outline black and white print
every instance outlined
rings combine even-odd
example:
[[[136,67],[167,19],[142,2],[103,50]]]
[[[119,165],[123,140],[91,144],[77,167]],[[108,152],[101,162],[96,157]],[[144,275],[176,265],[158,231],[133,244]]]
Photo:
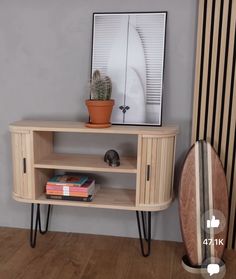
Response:
[[[111,78],[113,86],[112,97],[115,101],[112,116],[112,123],[127,124],[161,125],[162,102],[163,75],[165,40],[166,20],[167,12],[152,12],[150,13],[95,13],[93,16],[93,36],[92,59],[92,72],[97,69],[101,71],[102,74],[107,75]]]

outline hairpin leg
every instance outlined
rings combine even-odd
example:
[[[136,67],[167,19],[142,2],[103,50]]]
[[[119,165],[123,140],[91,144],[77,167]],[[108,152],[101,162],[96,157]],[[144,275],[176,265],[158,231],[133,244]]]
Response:
[[[148,219],[146,219],[146,212],[141,211],[142,223],[142,231],[141,229],[139,213],[139,211],[136,211],[136,213],[138,228],[140,241],[141,251],[143,256],[146,257],[150,255],[151,245],[151,212],[147,212],[148,216]],[[147,243],[147,250],[145,253],[144,248],[143,240],[145,240]],[[143,234],[142,232],[143,230]]]
[[[141,211],[142,222],[143,228],[143,232],[144,238],[147,242],[148,241],[147,234],[146,235],[147,221],[146,216],[147,212],[145,212]]]
[[[46,222],[45,230],[42,230],[41,225],[40,207],[40,204],[37,204],[37,207],[35,219],[35,227],[34,224],[34,205],[32,202],[31,209],[31,218],[30,235],[30,244],[32,248],[35,248],[36,244],[37,235],[38,227],[39,229],[40,234],[45,234],[48,230],[49,221],[51,205],[48,205],[47,217]]]
[[[47,213],[47,217],[46,221],[45,230],[42,230],[41,225],[41,221],[40,210],[39,213],[39,230],[42,235],[48,232],[48,228],[50,215],[51,206],[49,203]],[[38,205],[39,207],[40,209],[40,205]]]
[[[37,231],[38,227],[38,208],[37,206],[36,216],[35,227],[33,232],[34,216],[34,205],[32,202],[31,207],[31,219],[30,236],[30,244],[32,248],[34,248],[36,244]]]

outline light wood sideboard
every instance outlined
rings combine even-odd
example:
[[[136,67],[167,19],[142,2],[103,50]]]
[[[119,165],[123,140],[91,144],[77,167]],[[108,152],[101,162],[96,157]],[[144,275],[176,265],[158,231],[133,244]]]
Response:
[[[16,201],[34,204],[44,204],[102,208],[128,210],[147,212],[164,210],[169,206],[173,199],[173,184],[175,155],[176,137],[178,130],[177,126],[161,127],[139,126],[123,126],[113,125],[109,128],[101,129],[87,128],[84,123],[76,122],[46,121],[19,121],[10,125],[12,140],[13,174],[14,178],[13,197]],[[101,185],[92,202],[84,202],[47,199],[45,193],[45,186],[48,179],[58,170],[66,171],[91,172],[103,174],[108,173],[130,174],[135,176],[135,186],[131,189],[123,188],[103,187]],[[93,137],[95,134],[116,135],[135,136],[137,140],[137,148],[135,156],[130,157],[120,156],[121,163],[119,167],[112,167],[103,161],[104,154],[98,155],[85,154],[57,153],[54,148],[54,137],[55,133],[85,133]]]

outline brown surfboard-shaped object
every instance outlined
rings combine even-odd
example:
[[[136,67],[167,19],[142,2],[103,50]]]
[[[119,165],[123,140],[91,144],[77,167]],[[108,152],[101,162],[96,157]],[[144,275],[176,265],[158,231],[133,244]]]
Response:
[[[179,202],[180,218],[183,239],[186,247],[189,263],[193,266],[200,266],[210,258],[213,257],[221,259],[222,258],[225,245],[227,232],[228,206],[228,198],[226,178],[221,162],[217,154],[210,144],[202,140],[195,143],[189,151],[185,160],[180,180]]]

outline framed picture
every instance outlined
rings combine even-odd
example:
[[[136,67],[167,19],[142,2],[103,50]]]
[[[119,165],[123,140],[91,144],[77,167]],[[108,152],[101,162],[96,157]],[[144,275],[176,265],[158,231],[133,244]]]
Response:
[[[162,122],[162,100],[165,41],[167,12],[141,12],[137,13],[93,13],[93,30],[92,61],[91,74],[96,70],[100,70],[101,74],[109,76],[112,81],[112,97],[115,101],[111,119],[113,124],[152,125],[160,126]]]

